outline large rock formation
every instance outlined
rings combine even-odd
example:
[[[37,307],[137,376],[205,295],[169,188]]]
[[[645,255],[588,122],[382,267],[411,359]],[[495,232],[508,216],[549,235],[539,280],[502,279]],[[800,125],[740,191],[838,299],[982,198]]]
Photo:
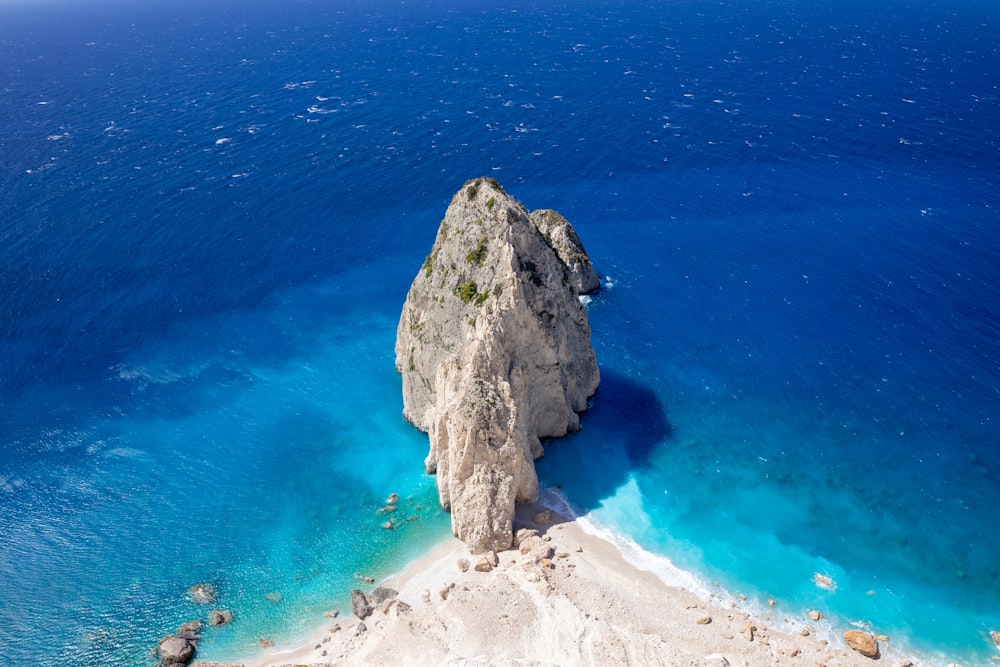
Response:
[[[492,179],[482,178],[467,182],[452,199],[431,250],[408,293],[397,332],[396,364],[403,377],[404,417],[430,436],[430,451],[424,465],[429,473],[436,473],[441,506],[452,513],[452,531],[476,553],[507,548],[511,543],[515,502],[532,502],[538,498],[538,483],[533,461],[544,453],[538,438],[562,436],[579,429],[579,416],[598,386],[599,376],[587,315],[578,298],[581,292],[599,288],[599,279],[570,224],[554,210],[529,214]]]

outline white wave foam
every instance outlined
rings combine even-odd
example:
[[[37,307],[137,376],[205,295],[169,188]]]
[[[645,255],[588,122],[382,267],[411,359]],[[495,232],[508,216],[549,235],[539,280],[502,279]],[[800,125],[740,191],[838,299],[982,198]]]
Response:
[[[668,557],[655,554],[645,549],[631,538],[601,523],[590,514],[581,516],[571,506],[565,496],[555,489],[545,489],[540,497],[540,503],[559,513],[574,519],[584,532],[599,538],[613,545],[629,563],[642,570],[650,572],[669,586],[685,589],[707,599],[712,597],[713,593],[709,585],[694,574],[678,567]]]

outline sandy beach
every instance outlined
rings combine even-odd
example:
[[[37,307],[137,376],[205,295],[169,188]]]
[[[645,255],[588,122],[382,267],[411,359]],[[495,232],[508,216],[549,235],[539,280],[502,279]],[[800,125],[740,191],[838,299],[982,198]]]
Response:
[[[739,601],[711,593],[698,593],[665,584],[660,578],[629,563],[614,545],[586,530],[584,525],[538,505],[525,505],[518,509],[519,547],[498,554],[496,566],[489,570],[457,540],[450,540],[409,565],[403,572],[377,585],[392,598],[373,593],[375,611],[362,621],[346,608],[298,647],[277,645],[241,663],[246,667],[345,665],[587,665],[824,666],[872,665],[872,660],[849,648],[841,637],[841,629],[831,628],[826,620],[791,616],[776,606],[754,617],[740,608]],[[913,665],[882,639],[880,664]]]

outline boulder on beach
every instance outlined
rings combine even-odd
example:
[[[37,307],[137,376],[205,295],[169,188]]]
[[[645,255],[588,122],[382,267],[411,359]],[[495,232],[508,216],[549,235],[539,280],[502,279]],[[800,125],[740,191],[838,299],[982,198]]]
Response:
[[[397,598],[398,594],[397,590],[388,587],[380,586],[373,590],[371,594],[367,596],[370,604],[374,608],[381,607],[385,600]]]
[[[870,633],[858,630],[848,630],[843,635],[845,642],[854,650],[869,658],[877,659],[880,655],[878,643],[874,636]]]
[[[351,591],[351,599],[353,612],[358,618],[363,620],[372,614],[374,608],[368,596],[362,591],[356,589]]]

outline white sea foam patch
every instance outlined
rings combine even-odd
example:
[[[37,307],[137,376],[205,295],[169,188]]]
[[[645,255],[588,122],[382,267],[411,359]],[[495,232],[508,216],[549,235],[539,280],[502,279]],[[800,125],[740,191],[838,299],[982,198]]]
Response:
[[[170,384],[184,379],[185,374],[165,368],[157,368],[153,366],[129,366],[125,364],[117,364],[110,369],[118,378],[125,381],[134,382],[140,385],[157,384]]]

